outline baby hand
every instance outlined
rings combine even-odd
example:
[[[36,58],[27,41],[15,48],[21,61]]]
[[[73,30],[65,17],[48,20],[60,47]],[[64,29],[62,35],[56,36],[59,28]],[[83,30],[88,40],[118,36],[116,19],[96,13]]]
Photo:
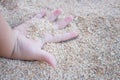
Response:
[[[39,38],[35,40],[27,38],[26,36],[28,32],[29,27],[30,29],[31,24],[35,19],[39,19],[44,17],[45,15],[46,17],[46,12],[45,10],[43,11],[35,16],[35,17],[18,26],[13,29],[15,30],[13,30],[16,35],[16,37],[17,37],[15,46],[14,51],[11,57],[11,58],[15,59],[28,60],[33,60],[44,61],[51,65],[53,67],[55,67],[56,63],[55,57],[51,54],[43,50],[42,49],[42,48],[45,43],[52,42],[59,42],[69,40],[77,37],[78,35],[78,33],[76,32],[72,32],[61,34],[55,34],[54,36],[51,34],[45,33],[47,34],[43,35],[44,41],[41,41]],[[59,29],[64,29],[73,19],[73,17],[71,16],[69,16],[64,19],[56,23],[57,27],[56,25],[54,29],[56,30]],[[55,22],[58,17],[61,13],[62,11],[58,9],[59,10],[56,10],[48,16],[48,20],[51,22]]]

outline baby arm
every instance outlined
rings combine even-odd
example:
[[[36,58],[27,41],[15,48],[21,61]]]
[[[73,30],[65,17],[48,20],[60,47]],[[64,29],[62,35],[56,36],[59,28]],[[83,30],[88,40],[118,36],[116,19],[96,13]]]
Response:
[[[13,34],[13,32],[11,28],[8,24],[3,17],[1,13],[0,14],[0,56],[10,58],[14,49],[15,41],[16,41],[15,34]]]

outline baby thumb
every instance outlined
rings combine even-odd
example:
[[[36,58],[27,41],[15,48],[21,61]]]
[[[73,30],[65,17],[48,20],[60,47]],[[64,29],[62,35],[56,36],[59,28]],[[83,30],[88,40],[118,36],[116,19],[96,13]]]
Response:
[[[42,49],[38,55],[36,55],[38,58],[38,60],[44,61],[48,63],[50,65],[55,68],[56,64],[56,60],[54,56],[51,54],[43,50]]]

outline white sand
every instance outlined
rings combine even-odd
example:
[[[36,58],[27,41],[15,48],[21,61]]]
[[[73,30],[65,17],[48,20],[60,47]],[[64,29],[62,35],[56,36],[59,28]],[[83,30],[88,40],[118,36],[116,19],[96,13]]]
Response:
[[[69,27],[61,31],[64,32],[73,30],[77,30],[79,32],[79,36],[77,39],[65,42],[59,43],[52,43],[48,44],[45,46],[45,50],[55,55],[56,58],[58,63],[57,67],[55,69],[51,68],[48,64],[36,61],[28,61],[12,60],[1,58],[0,59],[0,79],[3,80],[119,80],[120,78],[120,0],[23,0],[1,0],[0,5],[0,9],[8,22],[12,27],[14,27],[20,24],[29,19],[39,12],[43,9],[46,8],[49,14],[49,12],[59,8],[63,9],[64,13],[59,17],[62,18],[68,15],[72,15],[74,16],[74,20],[73,21],[69,26]]]

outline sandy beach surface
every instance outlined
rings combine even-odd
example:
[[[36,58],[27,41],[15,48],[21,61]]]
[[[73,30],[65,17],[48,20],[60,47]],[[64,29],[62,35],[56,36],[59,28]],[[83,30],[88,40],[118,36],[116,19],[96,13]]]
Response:
[[[27,61],[13,60],[2,58],[0,58],[0,80],[120,80],[120,0],[0,0],[0,10],[3,14],[3,15],[10,25],[11,27],[15,27],[28,20],[41,11],[41,10],[45,9],[48,11],[48,15],[51,11],[53,11],[57,9],[62,9],[63,11],[62,15],[59,18],[61,19],[69,15],[73,15],[74,19],[70,25],[61,32],[73,31],[73,30],[78,32],[79,33],[79,37],[73,40],[67,41],[68,42],[54,43],[50,43],[46,44],[44,50],[45,50],[49,52],[55,56],[57,61],[57,65],[56,68],[53,68],[47,64],[43,62],[35,61]]]

